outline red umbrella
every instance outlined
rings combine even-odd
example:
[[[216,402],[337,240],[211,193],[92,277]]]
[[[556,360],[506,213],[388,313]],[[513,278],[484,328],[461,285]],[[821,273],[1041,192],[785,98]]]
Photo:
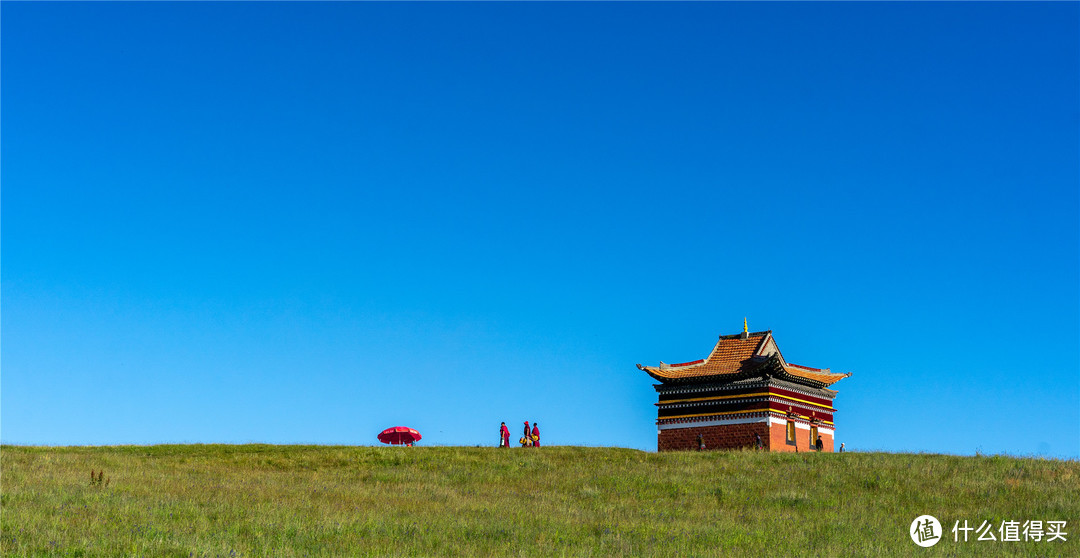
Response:
[[[421,435],[417,430],[406,427],[398,426],[384,430],[378,435],[378,439],[383,443],[398,445],[403,444],[411,444],[421,439]]]

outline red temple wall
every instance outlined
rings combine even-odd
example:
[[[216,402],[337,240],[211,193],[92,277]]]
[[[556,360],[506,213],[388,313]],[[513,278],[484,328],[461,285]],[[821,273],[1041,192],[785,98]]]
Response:
[[[697,435],[702,434],[707,450],[753,448],[755,444],[755,434],[760,435],[764,446],[768,451],[795,452],[797,447],[798,452],[815,451],[810,436],[810,430],[796,427],[796,442],[793,446],[786,441],[786,423],[773,423],[757,422],[753,423],[701,426],[690,426],[683,428],[664,429],[659,431],[657,445],[658,451],[694,451],[698,449]],[[834,437],[832,432],[823,429],[818,431],[822,439],[824,452],[834,452]]]
[[[755,434],[760,434],[763,444],[768,446],[770,433],[767,423],[763,422],[755,423],[733,424],[679,428],[659,430],[657,446],[658,451],[698,450],[697,436],[701,434],[705,442],[706,450],[723,449],[753,448],[755,444]]]

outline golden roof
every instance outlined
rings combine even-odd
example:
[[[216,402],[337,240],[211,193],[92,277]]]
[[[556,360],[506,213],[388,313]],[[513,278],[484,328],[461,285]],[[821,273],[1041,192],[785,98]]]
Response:
[[[639,369],[646,371],[650,376],[664,383],[686,380],[707,380],[719,376],[733,376],[747,374],[758,369],[773,356],[777,358],[784,371],[788,375],[818,383],[825,387],[851,375],[833,373],[828,369],[819,369],[787,363],[776,346],[771,330],[766,331],[722,336],[706,359],[678,364],[667,364],[662,362],[657,367],[637,365]]]

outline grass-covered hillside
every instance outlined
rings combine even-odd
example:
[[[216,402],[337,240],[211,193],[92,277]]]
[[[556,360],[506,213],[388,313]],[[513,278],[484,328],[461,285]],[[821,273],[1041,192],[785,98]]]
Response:
[[[4,556],[353,556],[365,555],[688,556],[797,556],[950,555],[1080,556],[1080,462],[1051,460],[902,454],[770,454],[750,452],[652,453],[613,448],[546,447],[537,449],[189,445],[185,446],[40,448],[0,447],[0,552]],[[1067,520],[1067,542],[981,542],[953,543],[951,527],[958,518],[976,527],[987,519],[997,528],[1003,520]],[[935,515],[945,526],[946,538],[930,549],[918,548],[908,536],[909,523],[921,514]],[[109,485],[90,483],[90,470],[103,471]]]

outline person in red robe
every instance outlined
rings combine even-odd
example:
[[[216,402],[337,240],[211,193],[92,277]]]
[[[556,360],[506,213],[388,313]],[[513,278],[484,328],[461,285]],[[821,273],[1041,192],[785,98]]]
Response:
[[[530,422],[526,421],[524,423],[523,447],[527,447],[531,446],[531,433],[529,423]]]
[[[510,434],[505,422],[502,422],[500,429],[500,440],[499,447],[504,448],[509,448],[509,438]]]
[[[534,423],[532,431],[532,438],[534,447],[540,447],[540,442],[539,440],[540,436],[540,432],[538,427],[538,423]]]

